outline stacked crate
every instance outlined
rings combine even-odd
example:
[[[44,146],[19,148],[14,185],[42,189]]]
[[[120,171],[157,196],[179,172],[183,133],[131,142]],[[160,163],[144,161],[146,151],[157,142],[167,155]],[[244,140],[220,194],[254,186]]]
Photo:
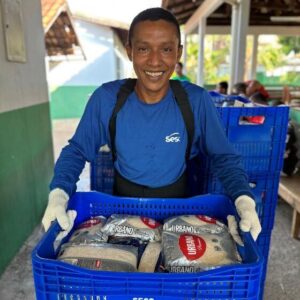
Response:
[[[114,168],[113,163],[112,156],[111,152],[101,152],[101,150],[92,162],[91,161],[91,166],[90,170],[91,174],[90,179],[91,190],[102,192],[108,194],[112,194],[114,178]]]
[[[282,168],[288,120],[288,107],[282,106],[277,107],[245,107],[241,108],[229,107],[217,107],[224,125],[227,137],[242,158],[243,165],[248,174],[250,186],[256,198],[256,203],[257,211],[262,227],[262,231],[257,241],[259,248],[265,259],[261,286],[263,287],[266,276],[268,257],[272,231],[274,224],[280,174]],[[206,158],[201,158],[198,167],[193,166],[193,170],[198,169],[197,175],[192,175],[192,186],[198,186],[198,193],[224,193],[222,185],[213,173],[211,173],[211,162]],[[254,124],[244,121],[247,116],[263,116],[265,120],[262,124]]]
[[[256,206],[262,227],[262,231],[257,241],[259,248],[265,259],[261,285],[263,288],[266,275],[269,249],[274,222],[280,174],[282,168],[288,120],[289,109],[285,106],[280,106],[276,107],[216,107],[219,112],[228,138],[242,158],[243,165],[248,174],[250,187],[251,187],[256,198]],[[207,157],[198,156],[188,163],[188,180],[190,196],[208,193],[224,193],[222,185],[213,173],[211,173],[211,163]],[[91,189],[111,194],[113,185],[113,166],[110,152],[100,152],[91,166]],[[264,120],[263,124],[254,124],[244,121],[245,117],[252,117],[254,116],[263,116]]]

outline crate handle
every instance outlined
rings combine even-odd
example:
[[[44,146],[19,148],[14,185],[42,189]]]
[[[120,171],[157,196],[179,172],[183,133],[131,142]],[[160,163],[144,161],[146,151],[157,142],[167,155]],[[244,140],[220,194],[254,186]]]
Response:
[[[266,117],[262,115],[257,115],[253,116],[240,116],[239,119],[239,125],[244,126],[257,126],[261,125],[260,126],[264,124],[266,120]]]

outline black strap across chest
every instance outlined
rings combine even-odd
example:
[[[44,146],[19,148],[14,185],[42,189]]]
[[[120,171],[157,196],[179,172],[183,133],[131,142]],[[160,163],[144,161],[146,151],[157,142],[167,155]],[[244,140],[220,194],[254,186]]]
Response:
[[[176,101],[180,110],[184,121],[188,136],[188,141],[185,155],[187,160],[189,160],[194,134],[194,117],[188,98],[187,94],[185,90],[182,86],[180,82],[176,80],[170,80],[170,85],[173,92],[175,96]],[[117,115],[125,103],[128,97],[133,91],[136,84],[136,79],[126,79],[125,83],[121,87],[117,95],[117,99],[116,104],[113,110],[109,123],[109,130],[111,142],[111,148],[113,160],[114,162],[117,158],[116,153],[115,141],[116,131],[116,121]]]

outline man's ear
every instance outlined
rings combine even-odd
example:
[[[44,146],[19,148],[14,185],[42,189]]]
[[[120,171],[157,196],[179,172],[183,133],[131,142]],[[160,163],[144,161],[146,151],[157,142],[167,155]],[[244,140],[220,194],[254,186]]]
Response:
[[[179,45],[177,57],[177,61],[178,63],[181,59],[182,54],[183,50],[183,46],[181,45]]]
[[[125,48],[126,48],[127,55],[130,61],[132,61],[132,47],[128,44],[127,43]]]

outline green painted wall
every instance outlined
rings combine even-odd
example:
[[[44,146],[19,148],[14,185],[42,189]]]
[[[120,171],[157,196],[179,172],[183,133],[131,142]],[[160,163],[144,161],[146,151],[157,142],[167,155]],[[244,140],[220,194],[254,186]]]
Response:
[[[300,110],[296,108],[290,108],[290,118],[298,124],[300,124]]]
[[[50,121],[49,116],[49,102],[0,114],[0,211],[0,274],[18,251],[27,237],[31,234],[33,229],[40,221],[47,202],[48,190],[48,185],[52,175],[54,163]]]
[[[90,96],[97,87],[98,86],[62,86],[55,89],[52,88],[51,95],[50,94],[51,102],[51,118],[54,119],[79,118],[82,116],[85,107]]]

